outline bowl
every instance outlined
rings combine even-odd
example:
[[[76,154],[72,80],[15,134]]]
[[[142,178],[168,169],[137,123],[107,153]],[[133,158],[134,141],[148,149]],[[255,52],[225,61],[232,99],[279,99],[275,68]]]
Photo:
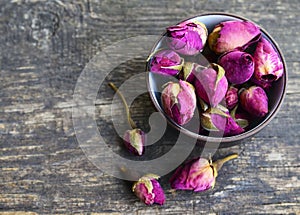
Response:
[[[262,28],[254,22],[243,17],[232,14],[224,13],[206,13],[178,22],[180,23],[189,20],[195,21],[196,20],[205,24],[208,30],[208,34],[212,31],[215,25],[223,21],[238,20],[246,20],[254,23],[260,27],[263,37],[271,43],[277,52],[283,63],[284,73],[282,77],[273,83],[267,94],[269,101],[269,111],[267,115],[259,120],[252,123],[246,131],[240,134],[232,136],[215,136],[211,133],[207,134],[199,134],[199,130],[191,128],[192,127],[188,126],[200,118],[195,116],[187,125],[182,126],[178,124],[172,119],[166,115],[162,107],[161,100],[162,85],[171,80],[171,77],[166,77],[150,72],[148,72],[147,81],[147,85],[150,97],[156,108],[167,120],[170,125],[179,131],[190,137],[195,138],[200,142],[217,142],[221,144],[220,147],[225,147],[234,145],[242,140],[255,134],[268,125],[278,112],[285,96],[287,84],[287,70],[285,61],[283,55],[274,39]],[[165,31],[153,47],[150,53],[152,53],[164,46],[164,40],[166,33]],[[203,51],[206,55],[213,55],[213,52],[206,46]],[[145,69],[149,71],[149,61]]]

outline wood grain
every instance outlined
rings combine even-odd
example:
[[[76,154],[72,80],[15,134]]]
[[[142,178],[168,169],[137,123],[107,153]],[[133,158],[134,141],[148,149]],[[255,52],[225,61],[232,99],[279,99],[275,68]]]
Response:
[[[199,1],[189,0],[169,1],[116,0],[112,1],[78,0],[71,1],[57,0],[52,1],[40,0],[9,0],[0,2],[0,73],[0,214],[144,214],[300,214],[300,165],[299,145],[300,111],[299,68],[300,20],[298,16],[300,5],[299,0],[277,1],[265,0],[257,2],[241,0],[227,1]],[[268,31],[278,43],[287,61],[289,79],[287,95],[280,111],[267,127],[254,136],[243,141],[237,146],[218,150],[216,157],[235,152],[240,153],[240,158],[225,165],[219,174],[215,190],[206,193],[178,192],[174,193],[170,188],[168,182],[170,175],[164,176],[161,181],[166,193],[167,201],[164,206],[147,207],[131,193],[130,183],[104,174],[89,161],[78,145],[72,123],[73,92],[78,78],[84,67],[94,55],[109,45],[124,39],[140,35],[160,35],[166,27],[188,17],[210,11],[235,13],[246,17],[256,22]],[[108,109],[113,93],[104,86],[99,89],[96,111],[102,114],[96,118],[97,125],[113,150],[128,157],[113,129]],[[125,63],[116,68],[106,80],[113,81],[118,85],[144,68],[144,58],[138,58]],[[136,100],[132,108],[134,119],[148,130],[148,115],[155,111],[148,95],[144,95]],[[155,149],[158,156],[172,148],[172,142],[166,137],[162,146]],[[200,149],[196,147],[190,157],[197,155]],[[121,104],[119,114],[123,112]]]

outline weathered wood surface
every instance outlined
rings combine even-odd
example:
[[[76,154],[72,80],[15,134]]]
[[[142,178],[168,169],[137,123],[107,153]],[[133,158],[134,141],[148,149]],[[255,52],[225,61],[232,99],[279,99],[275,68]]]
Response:
[[[261,1],[236,0],[232,1],[193,1],[148,1],[138,0],[92,1],[85,0],[63,1],[13,0],[0,2],[0,66],[1,72],[0,89],[0,214],[45,214],[70,213],[155,214],[293,214],[300,214],[300,168],[299,164],[300,93],[299,46],[300,42],[299,19],[300,4],[298,0],[276,1],[267,0]],[[268,126],[254,136],[233,147],[219,150],[216,156],[236,152],[240,152],[240,158],[229,163],[220,171],[215,189],[209,193],[172,192],[167,182],[170,175],[164,176],[161,181],[166,193],[167,201],[165,205],[148,207],[137,200],[130,190],[130,184],[103,173],[90,162],[78,146],[71,119],[73,93],[76,82],[84,67],[93,56],[107,46],[120,40],[139,35],[160,34],[164,28],[190,16],[210,11],[235,13],[246,17],[258,23],[268,31],[279,44],[286,59],[289,72],[288,92],[281,110]],[[99,128],[114,150],[122,151],[120,140],[114,133],[107,109],[114,94],[110,91],[100,90],[97,109],[103,116],[96,118]],[[120,65],[109,78],[118,85],[144,67],[144,59],[140,58]],[[144,95],[135,102],[133,110],[135,118],[140,124],[147,124],[148,113],[154,111],[149,96]],[[158,153],[163,153],[171,147],[171,141],[165,140],[163,146],[156,149]]]

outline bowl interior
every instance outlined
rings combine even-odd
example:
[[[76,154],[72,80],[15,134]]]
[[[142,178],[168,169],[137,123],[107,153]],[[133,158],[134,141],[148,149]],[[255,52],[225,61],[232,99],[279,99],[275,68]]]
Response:
[[[177,123],[165,114],[161,104],[161,96],[162,86],[169,81],[175,79],[172,77],[166,77],[149,72],[147,80],[148,88],[151,98],[158,111],[162,113],[167,119],[170,124],[177,129],[191,137],[197,138],[198,140],[205,141],[218,142],[225,143],[238,141],[245,138],[250,136],[256,133],[269,123],[269,121],[274,117],[278,110],[283,100],[286,91],[287,75],[286,65],[283,57],[276,43],[266,31],[261,28],[262,36],[271,42],[271,43],[280,56],[283,63],[284,69],[284,75],[278,80],[273,83],[271,88],[267,92],[269,100],[269,113],[263,118],[256,121],[252,123],[247,131],[241,134],[233,136],[225,137],[217,137],[210,135],[205,135],[199,134],[199,131],[195,130],[191,124],[195,123],[195,120],[199,120],[198,114],[195,114],[195,117],[187,124],[183,126],[178,125]],[[212,32],[215,25],[221,23],[219,22],[234,20],[248,20],[246,19],[235,15],[229,14],[211,13],[213,14],[205,14],[188,19],[189,20],[193,21],[197,20],[205,24],[208,30],[208,33]],[[163,47],[167,47],[164,40],[165,36],[164,37],[165,33],[158,41],[154,46],[151,53]],[[204,56],[212,56],[215,54],[206,46],[203,51]],[[149,65],[147,65],[147,71],[149,71]]]

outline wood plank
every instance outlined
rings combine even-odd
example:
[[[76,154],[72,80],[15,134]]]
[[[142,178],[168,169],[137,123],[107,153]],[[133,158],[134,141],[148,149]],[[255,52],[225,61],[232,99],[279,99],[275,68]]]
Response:
[[[300,9],[299,0],[277,1],[266,0],[257,2],[241,0],[229,1],[182,1],[145,1],[137,0],[123,1],[119,0],[109,1],[81,0],[67,1],[63,0],[45,1],[27,0],[0,1],[0,4],[0,157],[0,214],[10,214],[152,214],[300,214],[300,166],[299,143],[300,107],[299,50],[300,38],[298,13]],[[95,55],[106,47],[124,39],[141,35],[160,35],[166,27],[188,17],[210,11],[235,13],[251,19],[267,30],[278,43],[287,61],[289,79],[287,94],[280,112],[261,132],[235,146],[218,150],[216,158],[234,152],[240,153],[240,157],[225,165],[219,173],[215,189],[204,193],[196,193],[171,190],[168,181],[171,174],[162,177],[160,181],[165,191],[167,199],[165,206],[147,207],[136,198],[131,191],[131,183],[106,175],[89,161],[80,148],[73,127],[72,116],[73,94],[77,80],[85,66]],[[96,101],[96,124],[113,151],[125,157],[131,157],[123,148],[121,140],[114,131],[109,109],[114,93],[106,86],[101,86]],[[107,78],[118,86],[133,75],[144,70],[145,58],[141,56],[119,65]],[[132,109],[134,120],[145,130],[149,129],[148,118],[155,110],[148,95],[143,95],[134,102]],[[175,138],[170,130],[158,144],[150,148],[148,158],[162,155],[171,149]],[[189,157],[198,156],[202,149],[197,146]],[[121,103],[115,112],[119,115],[125,114]]]

